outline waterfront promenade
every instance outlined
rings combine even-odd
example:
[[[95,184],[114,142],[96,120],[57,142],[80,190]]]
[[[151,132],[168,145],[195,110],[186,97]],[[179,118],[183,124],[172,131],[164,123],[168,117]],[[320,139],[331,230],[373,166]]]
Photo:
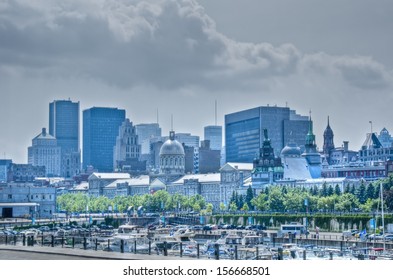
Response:
[[[12,246],[0,245],[0,260],[86,260],[91,259],[100,260],[162,260],[164,257],[158,255],[136,254],[122,254],[118,252],[111,252],[88,250],[84,250],[76,248],[75,249],[56,247],[42,247],[36,246],[32,247],[20,246]],[[166,260],[180,260],[180,257],[172,256],[165,256],[165,261]]]

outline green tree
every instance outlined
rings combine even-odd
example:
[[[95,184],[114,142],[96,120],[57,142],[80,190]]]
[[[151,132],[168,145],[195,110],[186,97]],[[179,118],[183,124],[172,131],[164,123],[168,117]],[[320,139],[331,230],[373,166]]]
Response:
[[[251,202],[254,197],[254,193],[250,185],[247,190],[245,201],[248,205],[249,209],[253,210],[253,207]]]
[[[324,197],[328,196],[328,189],[327,184],[328,183],[324,182],[321,189],[319,193],[320,196]]]
[[[237,206],[235,202],[231,202],[229,208],[230,211],[233,212],[237,211],[238,207],[237,209]]]
[[[302,211],[304,208],[304,194],[301,193],[293,190],[289,191],[285,197],[285,199],[283,202],[286,211]]]
[[[357,208],[359,208],[360,204],[357,197],[354,195],[350,193],[345,193],[338,198],[338,201],[334,208],[338,210],[339,211],[352,211]]]
[[[261,211],[265,211],[268,210],[268,196],[264,193],[260,193],[259,195],[253,198],[251,202],[253,206],[257,209]]]
[[[332,186],[330,184],[327,190],[327,196],[332,196],[334,194],[334,190]]]
[[[374,199],[378,197],[375,197],[375,188],[373,184],[371,183],[370,182],[367,186],[366,191],[366,196],[367,200],[370,199]]]
[[[208,214],[212,214],[213,210],[213,204],[212,203],[208,203],[206,206],[206,211]]]
[[[319,210],[330,211],[334,211],[335,209],[335,205],[338,201],[338,196],[334,195],[331,196],[323,197],[318,198],[317,207]]]
[[[335,185],[334,194],[338,196],[341,195],[342,191],[341,193],[341,189],[339,185],[337,184]]]
[[[243,205],[245,203],[245,199],[243,195],[239,195],[238,197],[237,204],[238,209],[240,209]]]
[[[283,196],[281,190],[277,187],[275,187],[270,190],[269,201],[268,199],[269,204],[269,208],[274,211],[282,212],[285,211],[285,207],[284,202],[285,197]]]
[[[356,193],[356,195],[360,203],[363,204],[365,203],[367,199],[366,194],[366,187],[364,183],[365,182],[362,182],[358,189]]]
[[[220,204],[220,209],[222,212],[226,210],[226,207],[224,203],[222,201]]]
[[[389,211],[393,211],[393,188],[390,189],[386,191],[384,191],[384,204],[386,205],[386,209]],[[391,178],[390,176],[389,178]]]
[[[249,208],[247,203],[245,202],[242,207],[241,210],[247,212],[249,211]]]
[[[380,207],[380,203],[379,199],[368,199],[364,204],[360,205],[360,210],[361,208],[363,212],[373,212],[378,210],[378,207]]]
[[[354,195],[356,195],[356,189],[354,184],[353,183],[350,189],[350,193]]]

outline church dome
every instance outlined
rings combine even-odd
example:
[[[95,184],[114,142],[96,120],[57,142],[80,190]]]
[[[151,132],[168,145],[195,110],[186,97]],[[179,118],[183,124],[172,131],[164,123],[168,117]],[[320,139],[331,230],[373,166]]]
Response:
[[[300,157],[301,155],[301,151],[300,147],[296,146],[296,144],[294,143],[290,143],[282,149],[281,153],[281,157]]]
[[[162,146],[160,150],[160,156],[171,155],[180,155],[184,156],[185,154],[184,149],[181,143],[174,139],[174,133],[171,132],[170,137]]]

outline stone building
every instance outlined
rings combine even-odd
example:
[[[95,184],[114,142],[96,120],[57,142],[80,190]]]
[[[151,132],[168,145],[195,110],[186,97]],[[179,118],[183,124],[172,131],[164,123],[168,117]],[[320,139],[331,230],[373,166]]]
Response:
[[[46,170],[46,176],[51,177],[61,177],[61,147],[58,146],[56,138],[49,134],[47,132],[45,128],[43,128],[41,133],[32,140],[32,146],[28,147],[28,163],[34,166],[45,166]]]
[[[253,165],[253,169],[251,179],[253,188],[260,188],[272,184],[277,181],[283,179],[283,170],[281,160],[280,158],[275,156],[274,151],[271,145],[271,141],[268,136],[268,132],[267,129],[264,129],[264,139],[262,147],[259,151],[259,156],[254,161]]]
[[[119,134],[116,139],[116,144],[114,147],[114,157],[113,162],[115,171],[125,171],[129,172],[133,174],[138,174],[146,172],[146,161],[140,161],[141,151],[141,146],[138,142],[138,136],[135,127],[131,121],[127,118],[122,124],[119,129]]]
[[[173,181],[177,179],[185,174],[185,154],[183,146],[175,138],[175,132],[171,130],[169,138],[162,146],[160,150],[160,171],[159,176],[163,181],[168,182]]]

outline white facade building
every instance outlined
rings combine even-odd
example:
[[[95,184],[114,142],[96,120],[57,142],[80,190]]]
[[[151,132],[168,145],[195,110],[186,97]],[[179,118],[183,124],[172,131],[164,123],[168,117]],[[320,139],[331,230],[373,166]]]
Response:
[[[46,176],[51,177],[59,177],[61,174],[61,148],[57,144],[56,138],[47,133],[45,128],[43,128],[42,133],[35,137],[32,141],[32,146],[28,148],[28,163],[34,166],[45,166],[46,170]]]

